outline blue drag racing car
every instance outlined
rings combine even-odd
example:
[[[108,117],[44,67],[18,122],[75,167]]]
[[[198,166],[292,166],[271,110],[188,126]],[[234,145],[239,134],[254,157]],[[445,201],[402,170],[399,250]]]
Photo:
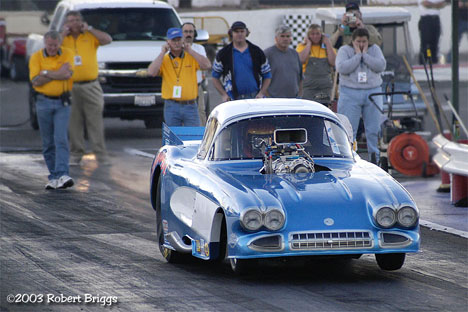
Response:
[[[418,252],[420,243],[419,226],[419,212],[410,194],[395,180],[379,167],[360,158],[352,149],[347,120],[318,103],[295,99],[257,99],[227,102],[215,107],[205,127],[163,127],[163,144],[153,161],[151,172],[151,201],[156,213],[157,238],[161,253],[168,262],[176,262],[190,255],[207,260],[229,260],[233,271],[240,273],[245,272],[260,258],[311,256],[336,256],[358,258],[363,254],[374,254],[380,269],[396,270],[402,267],[407,252]]]

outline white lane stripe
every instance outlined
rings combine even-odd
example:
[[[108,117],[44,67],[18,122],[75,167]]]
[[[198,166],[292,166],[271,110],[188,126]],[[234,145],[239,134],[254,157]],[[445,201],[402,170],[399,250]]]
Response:
[[[460,230],[455,229],[450,227],[441,225],[428,221],[424,220],[420,220],[419,223],[422,226],[429,228],[430,230],[434,230],[443,232],[459,236],[464,238],[468,238],[468,232]]]
[[[137,149],[129,148],[125,148],[124,151],[125,152],[131,155],[140,156],[150,158],[154,158],[155,155],[153,154],[147,153]]]
[[[468,232],[460,230],[455,229],[450,227],[437,224],[429,221],[423,220],[421,219],[419,222],[420,225],[429,228],[430,230],[434,230],[443,232],[463,237],[464,238],[468,238]],[[125,148],[124,151],[132,155],[140,156],[144,157],[153,158],[154,156],[153,154],[147,153],[136,149],[130,148]]]

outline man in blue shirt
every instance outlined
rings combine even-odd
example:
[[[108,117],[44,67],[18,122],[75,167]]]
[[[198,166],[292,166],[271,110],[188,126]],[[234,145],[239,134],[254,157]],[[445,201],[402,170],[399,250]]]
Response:
[[[271,68],[265,55],[259,47],[246,40],[249,32],[244,22],[237,21],[233,23],[229,31],[229,35],[232,42],[217,53],[212,71],[213,82],[215,87],[221,95],[223,102],[231,100],[254,98],[261,98],[265,97],[266,91],[270,84],[271,80]]]

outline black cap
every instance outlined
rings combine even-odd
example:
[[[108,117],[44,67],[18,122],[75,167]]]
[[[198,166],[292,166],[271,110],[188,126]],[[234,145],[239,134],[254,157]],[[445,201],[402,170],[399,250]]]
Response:
[[[240,21],[237,21],[233,23],[231,27],[231,30],[240,29],[245,29],[247,28],[245,23]]]
[[[359,5],[355,2],[351,2],[347,4],[346,3],[345,9],[346,7],[346,12],[351,10],[355,10],[359,11],[360,9],[359,10]]]

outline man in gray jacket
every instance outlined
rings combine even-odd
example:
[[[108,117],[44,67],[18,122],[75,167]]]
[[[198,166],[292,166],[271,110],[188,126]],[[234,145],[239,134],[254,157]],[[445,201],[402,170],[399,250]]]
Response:
[[[340,81],[338,107],[338,113],[342,114],[348,117],[353,128],[353,138],[356,139],[359,121],[362,114],[367,142],[369,158],[372,162],[378,163],[379,159],[378,138],[381,124],[383,120],[382,115],[375,105],[367,97],[373,93],[382,92],[381,86],[382,82],[381,73],[386,68],[386,62],[382,52],[378,45],[374,44],[369,46],[369,32],[363,28],[359,28],[353,31],[351,44],[342,46],[338,52],[336,60],[336,68],[340,76]],[[378,96],[373,98],[381,110],[383,107],[383,100],[381,96]]]

